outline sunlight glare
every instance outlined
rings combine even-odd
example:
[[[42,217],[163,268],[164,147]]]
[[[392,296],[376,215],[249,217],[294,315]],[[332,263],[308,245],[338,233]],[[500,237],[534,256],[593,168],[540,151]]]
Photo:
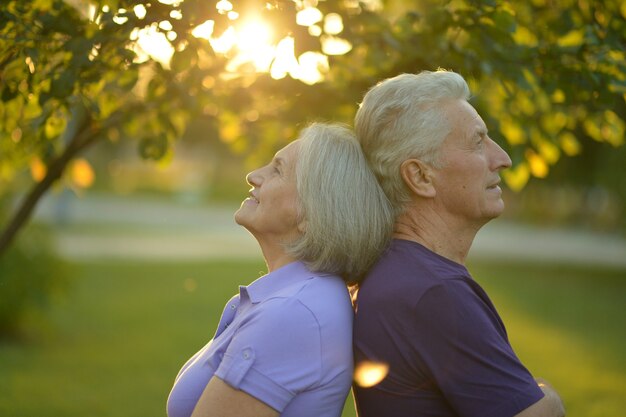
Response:
[[[308,32],[311,36],[318,37],[322,34],[322,28],[318,25],[312,25],[308,27]]]
[[[194,37],[198,38],[202,38],[210,41],[214,28],[214,20],[207,20],[207,21],[198,26],[193,29],[191,33]]]
[[[336,35],[342,32],[344,28],[343,23],[342,17],[338,14],[334,13],[330,13],[325,17],[324,22],[324,33],[331,35]]]
[[[296,23],[299,25],[308,27],[322,20],[323,16],[320,10],[314,7],[307,7],[297,12],[296,17]]]
[[[337,37],[325,35],[321,37],[322,51],[327,55],[342,55],[348,53],[352,48],[352,44],[348,41],[344,39]]]
[[[268,25],[260,21],[255,20],[244,23],[240,26],[236,32],[237,35],[236,46],[239,52],[233,59],[233,61],[229,67],[236,68],[248,62],[252,62],[256,71],[266,72],[269,71],[271,63],[274,58],[276,48],[272,44],[272,30]]]
[[[357,385],[366,388],[371,387],[381,382],[387,375],[389,370],[389,364],[379,362],[363,361],[358,364],[355,369],[354,378]]]
[[[220,0],[216,5],[216,10],[217,8],[218,12],[223,14],[233,10],[233,6],[231,2],[227,0]]]
[[[171,31],[173,28],[172,24],[168,21],[166,20],[162,20],[164,21],[159,22],[158,27],[159,25],[159,28],[165,31]]]
[[[216,53],[220,53],[224,54],[230,51],[235,45],[237,41],[237,35],[234,27],[230,26],[219,38],[215,38],[211,37],[209,40],[212,46]]]
[[[311,85],[320,82],[324,79],[324,75],[329,69],[328,57],[326,55],[316,52],[309,51],[302,54],[298,59],[300,68],[299,79],[306,84]]]
[[[148,56],[151,57],[162,64],[166,67],[169,67],[169,62],[175,50],[167,39],[165,34],[159,31],[156,26],[153,25],[149,27],[141,29],[133,35],[137,37],[134,49],[137,54],[139,62],[143,62]]]
[[[98,10],[96,6],[92,4],[89,4],[88,8],[88,12],[89,20],[95,22],[97,17],[97,12]]]
[[[138,28],[134,28],[131,33],[129,38],[130,38],[131,41],[136,41],[138,38],[140,31],[140,29]]]
[[[124,16],[120,16],[119,14],[124,14],[128,12],[124,9],[119,9],[117,13],[119,13],[112,18],[112,19],[116,24],[121,25],[127,22],[128,21],[128,17]]]
[[[133,10],[137,18],[141,20],[144,19],[147,13],[147,11],[144,5],[140,4],[133,6]]]
[[[241,24],[237,32],[237,46],[240,50],[248,52],[248,51],[252,51],[270,43],[272,34],[270,27],[262,22],[258,21],[252,21]]]
[[[287,74],[294,75],[298,68],[298,63],[294,54],[294,38],[289,36],[281,40],[276,47],[276,57],[271,67],[270,76],[275,79],[283,79]]]
[[[325,75],[329,69],[328,57],[322,53],[309,51],[296,58],[294,50],[295,42],[294,38],[290,36],[285,37],[276,44],[272,27],[258,18],[253,18],[242,22],[235,21],[220,37],[214,37],[214,21],[209,20],[193,29],[192,35],[198,38],[203,38],[209,41],[216,54],[229,54],[229,61],[226,67],[226,71],[234,75],[252,70],[258,72],[269,72],[271,77],[275,79],[282,79],[288,75],[305,83],[312,84],[323,81]],[[345,40],[331,36],[325,36],[326,49],[336,55],[345,53],[351,49],[351,45]],[[341,19],[329,14],[328,24],[331,32],[335,33],[342,24]],[[308,29],[317,28],[316,36],[320,36],[323,32],[320,25],[311,24]],[[321,21],[321,12],[315,8],[319,13],[317,21]],[[302,10],[312,10],[311,6]],[[225,3],[220,7],[226,7]]]

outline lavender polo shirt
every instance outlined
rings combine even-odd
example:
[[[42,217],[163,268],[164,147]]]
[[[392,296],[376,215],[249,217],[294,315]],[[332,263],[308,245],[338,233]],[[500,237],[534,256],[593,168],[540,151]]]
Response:
[[[353,370],[352,347],[352,329],[353,313],[347,288],[340,277],[309,271],[302,262],[293,262],[258,279],[248,286],[240,286],[239,295],[234,296],[226,305],[213,339],[187,362],[178,374],[168,399],[167,412],[169,417],[190,417],[195,406],[210,379],[215,375],[234,388],[246,392],[278,411],[282,417],[340,417],[351,384]]]

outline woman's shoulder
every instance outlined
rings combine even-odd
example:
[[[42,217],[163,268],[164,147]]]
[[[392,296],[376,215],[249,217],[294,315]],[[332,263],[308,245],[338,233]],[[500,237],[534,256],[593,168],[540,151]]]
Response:
[[[273,315],[280,317],[280,321],[284,323],[291,322],[311,321],[319,326],[324,326],[334,321],[340,326],[344,327],[351,324],[353,312],[348,290],[342,279],[336,276],[324,274],[317,274],[313,273],[308,279],[296,285],[285,288],[264,301],[263,314],[268,316]]]
[[[349,291],[345,283],[340,277],[329,274],[319,274],[311,277],[300,289],[293,297],[300,302],[316,310],[319,309],[335,311],[346,308],[351,311],[351,304]]]

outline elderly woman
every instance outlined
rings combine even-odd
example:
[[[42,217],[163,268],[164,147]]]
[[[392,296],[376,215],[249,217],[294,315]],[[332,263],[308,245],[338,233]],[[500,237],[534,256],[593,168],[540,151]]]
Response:
[[[346,283],[357,282],[386,246],[391,232],[392,214],[387,200],[369,168],[351,131],[338,125],[314,124],[302,131],[299,138],[278,152],[269,164],[248,174],[247,181],[253,188],[235,215],[236,222],[247,229],[259,242],[269,272],[246,287],[241,286],[239,293],[227,303],[213,339],[183,366],[168,399],[168,417],[267,417],[339,417],[351,385],[353,369],[352,346],[352,327],[353,313]]]

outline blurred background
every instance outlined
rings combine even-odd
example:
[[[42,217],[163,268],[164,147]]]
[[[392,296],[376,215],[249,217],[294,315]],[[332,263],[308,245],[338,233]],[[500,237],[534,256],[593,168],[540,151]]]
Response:
[[[262,275],[266,269],[254,238],[233,223],[233,214],[247,195],[246,173],[266,162],[310,121],[329,120],[350,124],[363,94],[380,80],[400,73],[445,68],[465,75],[475,96],[472,100],[489,127],[491,136],[509,152],[515,165],[503,174],[506,213],[480,231],[470,254],[469,269],[492,298],[506,324],[513,347],[532,373],[550,381],[562,396],[569,416],[620,416],[626,406],[626,336],[623,323],[626,289],[626,148],[624,144],[626,104],[626,6],[618,1],[425,1],[230,1],[18,0],[2,3],[0,20],[0,416],[130,416],[165,415],[165,401],[181,364],[211,338],[225,302],[243,285]],[[343,416],[356,415],[349,397]]]

